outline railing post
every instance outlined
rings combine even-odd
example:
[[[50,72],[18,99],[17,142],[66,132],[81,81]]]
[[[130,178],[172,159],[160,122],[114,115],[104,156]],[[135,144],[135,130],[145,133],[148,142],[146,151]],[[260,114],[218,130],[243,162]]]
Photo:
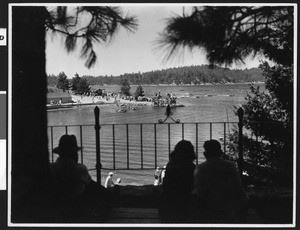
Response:
[[[238,162],[238,166],[240,174],[241,175],[242,175],[243,169],[243,137],[243,122],[244,110],[241,108],[239,108],[237,112],[238,112],[239,121],[238,125],[239,129],[239,139],[238,144],[239,148],[239,152],[238,157],[239,155]]]
[[[83,142],[82,129],[82,125],[80,125],[80,141],[81,153],[80,151],[81,155],[80,153],[81,157],[81,162],[83,165]]]
[[[50,131],[51,129],[51,151],[52,149],[51,153],[51,157],[52,161],[51,160],[52,164],[54,161],[53,148],[53,128],[52,125]]]
[[[101,170],[102,166],[100,160],[100,129],[99,118],[100,110],[97,105],[94,110],[95,120],[95,126],[96,144],[96,165],[97,179],[97,183],[101,185]]]

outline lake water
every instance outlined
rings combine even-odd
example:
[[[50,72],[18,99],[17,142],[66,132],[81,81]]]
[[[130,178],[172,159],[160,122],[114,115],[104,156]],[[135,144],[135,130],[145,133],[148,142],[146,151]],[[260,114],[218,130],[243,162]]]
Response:
[[[97,105],[100,109],[100,118],[101,130],[100,134],[101,152],[101,161],[102,167],[106,169],[102,171],[102,182],[103,184],[108,172],[112,171],[116,174],[115,179],[119,177],[122,179],[122,184],[152,184],[154,179],[153,176],[155,166],[163,167],[168,161],[169,152],[173,149],[176,143],[183,138],[191,141],[196,148],[199,162],[203,161],[202,150],[203,142],[211,137],[217,139],[224,135],[224,124],[221,122],[237,122],[238,118],[234,113],[234,107],[242,104],[249,89],[249,84],[240,84],[230,85],[225,85],[178,86],[143,86],[146,96],[151,96],[159,92],[163,97],[168,93],[173,93],[178,97],[177,101],[185,106],[172,109],[172,117],[181,121],[184,125],[180,124],[176,124],[170,120],[165,121],[173,124],[157,124],[159,119],[165,120],[165,108],[161,108],[150,106],[142,106],[135,110],[130,110],[124,113],[116,113],[116,104],[104,105]],[[49,142],[49,149],[51,152],[51,145],[57,146],[58,142],[60,136],[65,133],[65,126],[68,125],[68,134],[75,134],[80,144],[80,129],[77,125],[89,125],[82,128],[83,163],[90,169],[95,168],[96,158],[95,148],[94,113],[93,113],[95,106],[85,106],[69,109],[48,111],[48,126],[63,126],[53,128],[53,143]],[[110,91],[118,92],[121,86],[102,86],[101,88]],[[232,126],[226,125],[225,130],[226,133],[230,132]],[[131,87],[131,93],[135,92],[136,85]],[[214,122],[212,125],[212,133],[210,133],[210,126],[209,122]],[[93,169],[90,174],[95,178],[95,172]],[[144,170],[136,170],[141,168],[142,161]],[[264,85],[260,84],[261,89],[264,90]],[[128,167],[132,170],[119,170],[127,168]],[[50,128],[49,130],[49,137],[51,137]],[[116,145],[113,149],[113,141]],[[112,161],[115,156],[115,163]],[[198,123],[197,128],[194,123]],[[140,123],[143,123],[142,129]],[[156,128],[156,136],[154,131]],[[127,161],[129,158],[129,166]]]

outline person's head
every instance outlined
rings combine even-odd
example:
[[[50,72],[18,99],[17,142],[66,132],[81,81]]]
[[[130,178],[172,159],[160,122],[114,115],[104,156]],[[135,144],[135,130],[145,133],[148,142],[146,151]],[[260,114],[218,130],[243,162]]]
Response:
[[[170,157],[173,162],[179,162],[177,163],[184,162],[193,162],[196,158],[194,147],[190,141],[184,140],[180,140],[176,145],[173,152],[172,152]]]
[[[204,155],[206,159],[215,158],[220,158],[222,156],[223,152],[221,148],[221,144],[216,140],[207,140],[209,141],[205,141],[203,146],[205,151],[204,154]]]
[[[55,153],[59,155],[60,157],[65,158],[69,158],[75,161],[76,164],[78,161],[78,151],[81,150],[81,147],[77,146],[77,141],[75,135],[68,135],[66,134],[62,136],[61,137],[59,141],[58,147],[57,147],[53,149],[53,153]]]
[[[113,172],[109,172],[109,176],[112,177],[113,177],[114,173]]]

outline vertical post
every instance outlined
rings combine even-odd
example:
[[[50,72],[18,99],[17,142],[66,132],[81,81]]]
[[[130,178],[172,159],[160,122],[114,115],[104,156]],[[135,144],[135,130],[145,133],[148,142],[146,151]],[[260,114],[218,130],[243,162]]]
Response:
[[[141,123],[140,126],[140,135],[141,149],[141,169],[143,169],[143,127]]]
[[[170,123],[168,123],[168,146],[169,160],[170,158],[171,150],[171,146],[170,141],[171,143],[170,136]]]
[[[51,150],[51,154],[52,164],[54,162],[53,149],[53,126],[51,126],[51,148],[52,152]]]
[[[83,163],[83,140],[82,129],[82,125],[80,125],[80,145],[81,149],[80,154],[81,152],[80,156],[81,154],[81,163]]]
[[[97,183],[101,185],[101,170],[102,166],[100,162],[100,129],[99,118],[100,110],[98,106],[96,106],[94,110],[95,120],[95,126],[96,144],[96,165],[97,179]]]
[[[112,127],[113,143],[113,167],[114,171],[116,166],[115,165],[116,161],[115,154],[115,124],[113,124]]]
[[[224,131],[223,144],[223,149],[225,155],[226,153],[226,124],[224,121]]]
[[[239,155],[238,161],[238,165],[240,174],[242,175],[243,169],[243,118],[244,112],[242,108],[239,108],[238,110],[239,124],[238,122],[239,132],[239,139],[238,143],[239,147],[239,152],[238,157]]]
[[[126,124],[126,141],[127,155],[127,169],[129,169],[129,135],[128,128],[128,124]]]
[[[155,170],[157,167],[157,131],[156,124],[154,124],[154,148],[155,160],[154,164],[155,162]]]
[[[196,123],[196,163],[198,166],[198,123]]]

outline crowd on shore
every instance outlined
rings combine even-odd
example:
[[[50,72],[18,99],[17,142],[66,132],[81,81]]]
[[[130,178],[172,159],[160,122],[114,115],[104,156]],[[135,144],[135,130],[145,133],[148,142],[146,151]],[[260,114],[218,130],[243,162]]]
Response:
[[[149,106],[164,107],[168,105],[173,107],[178,106],[182,107],[184,105],[179,105],[176,100],[176,96],[169,93],[167,93],[165,97],[161,96],[160,92],[155,94],[153,97],[139,96],[140,97],[128,96],[120,95],[113,92],[108,92],[100,96],[90,95],[79,95],[71,94],[70,102],[62,102],[62,100],[52,101],[47,106],[48,109],[52,109],[71,108],[74,106],[92,105],[97,104],[99,105],[104,104],[114,104],[118,106],[117,112],[124,112],[130,109],[137,109],[137,106]]]
[[[106,92],[106,93],[100,96],[92,95],[87,96],[77,95],[72,95],[72,101],[78,103],[100,103],[98,102],[107,103],[142,103],[157,106],[163,106],[167,104],[168,104],[172,105],[177,103],[176,98],[177,100],[177,97],[171,93],[166,93],[165,97],[162,96],[160,92],[154,94],[154,96],[128,96],[117,94],[113,92]]]

